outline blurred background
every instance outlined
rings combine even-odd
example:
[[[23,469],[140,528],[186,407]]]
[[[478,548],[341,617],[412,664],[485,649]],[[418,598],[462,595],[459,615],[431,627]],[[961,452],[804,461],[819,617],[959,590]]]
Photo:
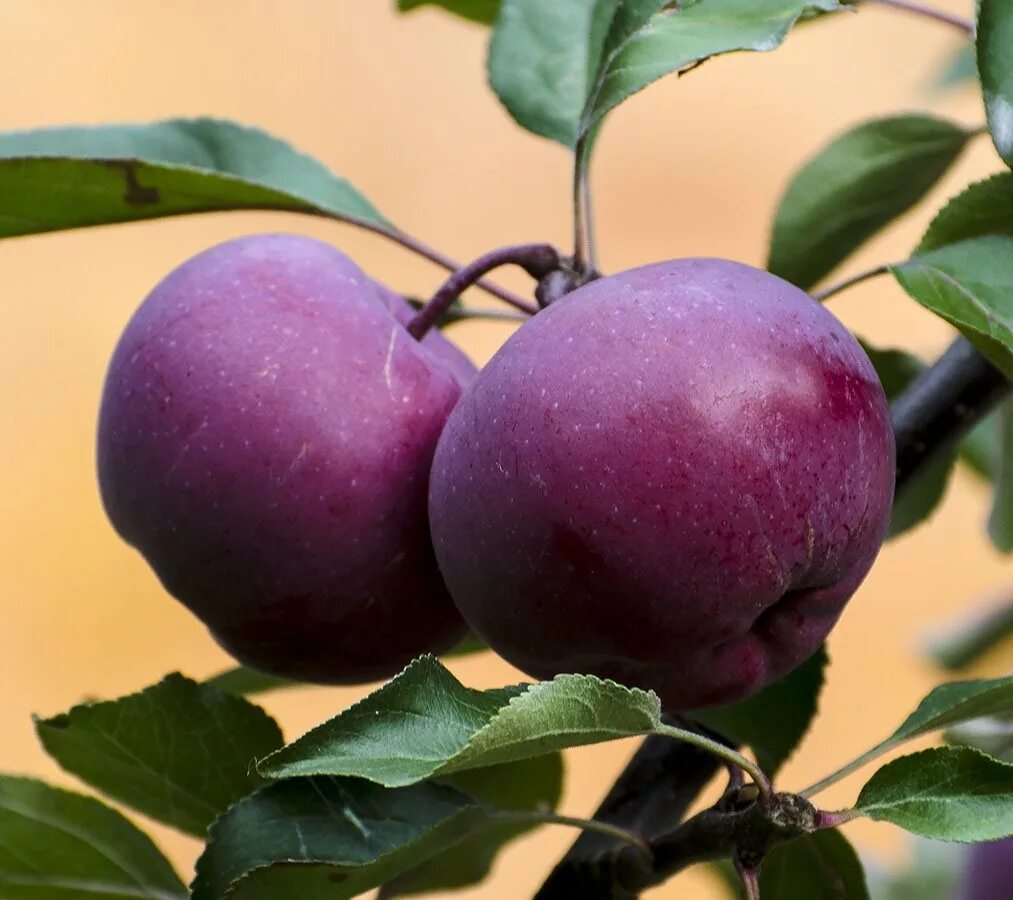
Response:
[[[517,129],[483,82],[486,31],[431,8],[398,17],[392,0],[178,0],[172,2],[34,0],[0,6],[0,130],[210,114],[257,125],[286,138],[350,180],[399,226],[463,261],[504,243],[537,240],[569,243],[569,157],[563,149]],[[281,214],[224,214],[10,240],[0,243],[3,302],[0,306],[0,596],[4,626],[0,631],[0,769],[72,784],[38,748],[29,716],[54,714],[87,697],[110,698],[142,687],[175,669],[200,678],[231,665],[197,621],[165,594],[139,555],[118,540],[101,511],[94,471],[93,434],[103,372],[122,326],[151,287],[180,261],[218,241],[267,229],[298,231],[334,242],[377,278],[402,291],[425,296],[439,284],[443,273],[394,245],[346,226]],[[802,27],[776,54],[730,56],[654,86],[613,114],[603,134],[593,174],[603,266],[607,272],[682,255],[716,255],[763,265],[772,210],[791,172],[831,136],[865,117],[926,108],[973,125],[984,119],[973,89],[942,93],[931,87],[937,71],[960,43],[954,30],[876,7]],[[960,470],[933,521],[888,546],[829,641],[832,664],[818,722],[781,778],[785,789],[800,789],[891,731],[941,675],[921,656],[926,634],[1012,583],[1013,571],[986,541],[987,492],[971,475]],[[952,338],[948,328],[883,278],[838,297],[831,307],[846,323],[878,346],[902,345],[929,358]],[[575,835],[554,827],[522,839],[500,857],[491,882],[455,897],[528,897]],[[849,271],[904,257],[945,195],[1000,166],[988,141],[978,139],[929,202],[851,261]],[[565,812],[589,815],[634,747],[628,742],[569,752]],[[262,698],[291,738],[339,710],[367,690],[306,688]],[[899,830],[860,821],[847,828],[860,850],[886,860],[902,860],[908,849]],[[504,663],[487,654],[451,663],[458,677],[476,688],[510,683],[519,676]],[[485,362],[510,332],[506,325],[466,323],[451,332],[477,362]],[[706,871],[692,871],[649,896],[700,899],[723,896]],[[151,830],[188,879],[197,844],[152,824]],[[851,778],[822,796],[829,807],[851,803],[860,782]],[[1011,659],[999,656],[978,666],[981,674],[1009,671]],[[969,16],[970,1],[936,4]],[[530,287],[507,271],[500,279],[521,291]]]

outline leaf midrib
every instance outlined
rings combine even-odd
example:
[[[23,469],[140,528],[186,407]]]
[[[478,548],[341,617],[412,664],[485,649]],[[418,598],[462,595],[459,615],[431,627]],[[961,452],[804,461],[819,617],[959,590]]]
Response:
[[[76,840],[93,850],[135,882],[139,888],[147,890],[147,880],[140,875],[104,845],[94,842],[88,834],[81,832],[64,821],[53,820],[33,810],[27,810],[17,805],[12,805],[9,798],[0,798],[0,807],[7,812],[31,822],[39,823]]]
[[[145,900],[180,900],[186,895],[168,892],[152,888],[143,888],[135,889],[128,886],[88,879],[74,879],[70,878],[17,876],[0,875],[0,886],[6,885],[26,887],[54,888],[58,890],[74,891],[106,895],[141,898]]]

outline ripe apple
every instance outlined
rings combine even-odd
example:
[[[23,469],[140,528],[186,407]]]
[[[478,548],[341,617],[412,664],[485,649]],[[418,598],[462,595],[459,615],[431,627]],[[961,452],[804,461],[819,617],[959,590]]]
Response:
[[[977,844],[970,848],[966,862],[960,896],[961,900],[1007,900],[1013,892],[1013,836],[999,841]]]
[[[234,240],[209,249],[178,267],[156,287],[129,322],[112,359],[103,394],[98,433],[98,468],[102,498],[113,525],[147,559],[168,591],[193,611],[225,648],[244,664],[287,678],[326,683],[360,682],[392,675],[419,653],[449,649],[466,631],[438,572],[430,542],[426,506],[430,463],[442,426],[475,368],[437,331],[418,342],[403,328],[412,311],[401,298],[376,284],[347,257],[324,243],[295,235],[262,235]]]
[[[716,259],[687,259],[651,265],[594,281],[551,305],[520,328],[472,383],[451,415],[437,447],[430,488],[430,520],[437,557],[451,594],[468,623],[498,652],[529,675],[542,678],[565,672],[589,673],[657,691],[671,711],[725,703],[747,696],[793,669],[816,650],[871,567],[886,532],[893,494],[895,454],[889,410],[876,372],[856,340],[826,309],[784,280],[742,264]]]

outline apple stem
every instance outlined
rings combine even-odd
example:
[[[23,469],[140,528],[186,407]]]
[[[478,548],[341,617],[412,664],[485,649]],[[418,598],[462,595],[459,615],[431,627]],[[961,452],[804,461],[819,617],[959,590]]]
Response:
[[[863,0],[868,3],[876,3],[899,10],[930,18],[958,29],[967,34],[973,34],[974,27],[972,22],[962,17],[910,0]]]
[[[546,243],[513,245],[491,251],[453,273],[408,324],[407,331],[419,341],[434,326],[463,291],[475,284],[488,272],[503,265],[513,264],[521,267],[537,280],[543,279],[550,273],[566,266],[567,262],[557,249]]]

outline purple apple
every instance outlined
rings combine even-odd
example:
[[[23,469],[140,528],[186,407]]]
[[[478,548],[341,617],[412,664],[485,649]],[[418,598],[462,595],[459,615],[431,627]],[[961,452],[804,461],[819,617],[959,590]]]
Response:
[[[245,664],[286,678],[327,683],[361,682],[391,675],[423,651],[441,652],[457,642],[466,629],[440,577],[430,542],[426,506],[429,472],[438,435],[475,368],[437,331],[418,343],[403,328],[412,311],[402,299],[376,284],[343,254],[321,242],[291,234],[245,237],[212,248],[180,266],[155,288],[130,321],[113,356],[104,391],[98,432],[98,467],[102,497],[113,526],[146,557],[168,591],[193,611],[226,649]]]
[[[1009,900],[1013,895],[1013,836],[999,841],[974,845],[970,850],[966,861],[960,896],[961,900]]]
[[[652,265],[597,280],[548,307],[516,332],[467,390],[450,417],[437,447],[430,487],[430,520],[438,561],[454,600],[472,628],[505,658],[535,678],[570,672],[593,674],[657,691],[671,710],[737,701],[790,671],[817,650],[871,566],[886,533],[893,493],[895,454],[889,411],[876,371],[854,338],[830,313],[801,291],[775,276],[739,263],[712,259],[689,259]]]

